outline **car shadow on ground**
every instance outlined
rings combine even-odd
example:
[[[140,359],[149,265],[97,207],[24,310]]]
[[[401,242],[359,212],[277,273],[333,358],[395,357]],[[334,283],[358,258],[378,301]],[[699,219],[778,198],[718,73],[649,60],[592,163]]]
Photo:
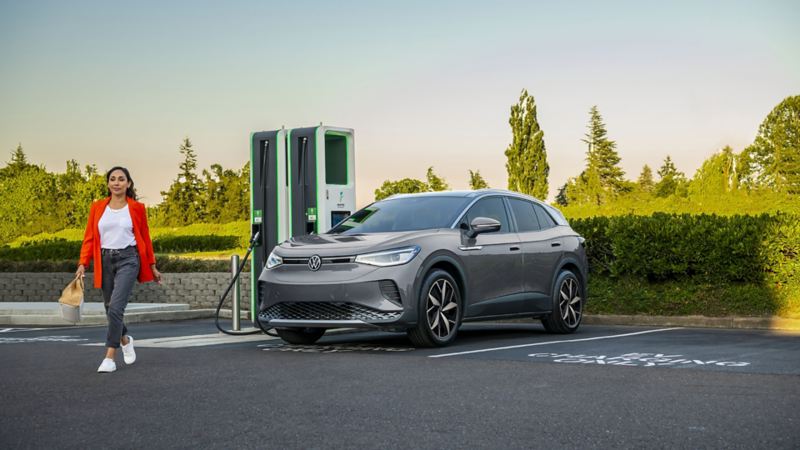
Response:
[[[481,324],[464,324],[459,330],[458,335],[454,342],[446,348],[451,348],[474,344],[481,342],[489,342],[493,345],[507,341],[536,337],[551,336],[537,323],[483,323]],[[390,332],[365,330],[334,334],[329,334],[323,337],[316,345],[321,346],[344,345],[362,345],[394,347],[406,347],[413,348],[412,343],[404,332]]]

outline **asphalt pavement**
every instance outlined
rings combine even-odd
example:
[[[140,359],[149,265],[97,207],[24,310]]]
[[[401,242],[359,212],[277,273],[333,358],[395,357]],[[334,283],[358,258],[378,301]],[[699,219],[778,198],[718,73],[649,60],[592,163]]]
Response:
[[[455,344],[442,349],[414,349],[403,333],[353,332],[326,336],[315,346],[291,346],[268,336],[230,337],[217,333],[211,320],[133,324],[130,330],[137,343],[138,362],[127,367],[119,355],[115,374],[95,374],[103,353],[104,328],[0,328],[0,448],[13,448],[429,448],[800,448],[800,335],[770,331],[584,325],[575,335],[548,335],[539,324],[464,324]]]

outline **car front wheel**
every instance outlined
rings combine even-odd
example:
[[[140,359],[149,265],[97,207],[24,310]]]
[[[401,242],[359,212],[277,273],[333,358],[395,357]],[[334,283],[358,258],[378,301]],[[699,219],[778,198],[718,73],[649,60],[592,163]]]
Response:
[[[585,295],[581,283],[575,274],[571,271],[565,270],[560,273],[556,283],[553,298],[553,312],[548,316],[542,319],[542,323],[547,331],[551,333],[568,334],[577,330],[582,320],[583,306],[585,302]]]
[[[417,326],[408,331],[408,335],[413,344],[420,347],[432,347],[449,345],[455,338],[462,318],[462,301],[458,286],[452,276],[446,271],[437,269],[429,273],[424,280],[418,301],[418,313]]]

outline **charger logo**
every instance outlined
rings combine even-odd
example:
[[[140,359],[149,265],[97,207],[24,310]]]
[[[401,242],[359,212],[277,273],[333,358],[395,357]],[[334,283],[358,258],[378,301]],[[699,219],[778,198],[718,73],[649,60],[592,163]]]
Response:
[[[316,271],[320,269],[321,265],[321,258],[317,255],[313,255],[313,256],[309,258],[308,265],[308,266],[311,271]]]

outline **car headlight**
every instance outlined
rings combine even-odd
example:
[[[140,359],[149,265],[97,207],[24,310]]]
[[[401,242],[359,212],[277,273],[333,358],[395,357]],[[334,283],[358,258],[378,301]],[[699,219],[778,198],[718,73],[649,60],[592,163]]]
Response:
[[[283,264],[283,261],[281,257],[277,255],[273,252],[271,252],[267,260],[267,264],[266,265],[267,269],[271,269]]]
[[[411,247],[407,247],[383,251],[358,255],[356,257],[354,262],[383,267],[400,265],[405,264],[412,260],[420,251],[420,246],[413,246]]]

